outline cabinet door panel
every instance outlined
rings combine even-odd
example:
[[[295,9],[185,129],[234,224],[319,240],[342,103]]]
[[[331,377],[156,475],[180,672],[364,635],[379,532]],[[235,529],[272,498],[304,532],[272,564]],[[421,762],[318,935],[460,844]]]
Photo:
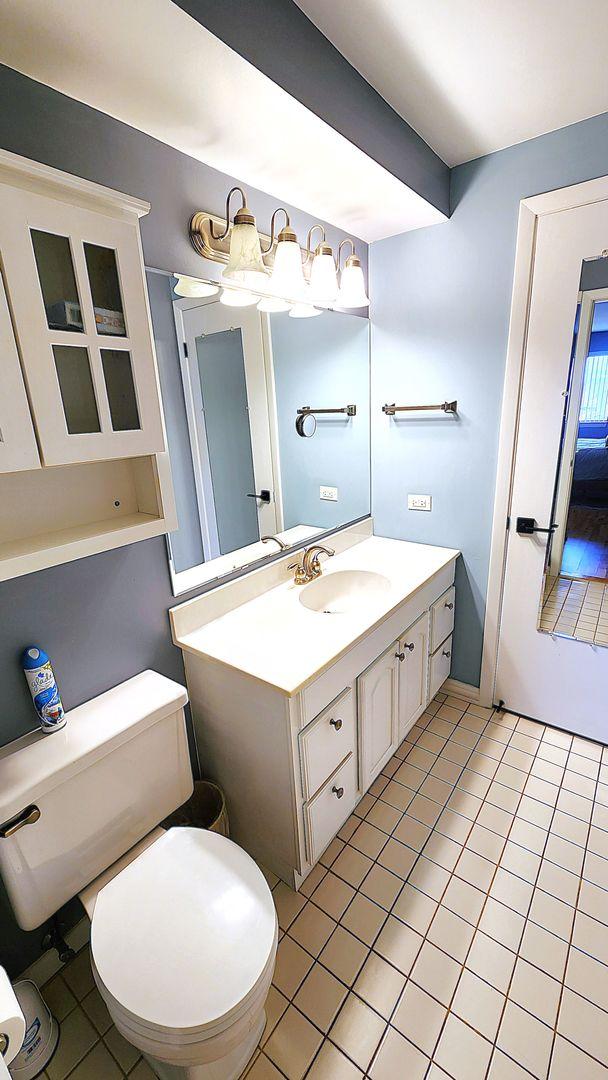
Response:
[[[398,674],[399,662],[396,656],[397,647],[395,643],[365,671],[358,681],[358,699],[359,703],[362,759],[363,791],[367,789],[396,749],[398,737]]]
[[[0,246],[25,377],[44,464],[51,465],[146,455],[164,451],[164,437],[137,222],[122,220],[4,184],[0,190]],[[77,404],[84,390],[85,398],[80,409]]]
[[[16,344],[2,277],[0,274],[0,473],[40,468],[40,462],[35,435],[20,366]]]
[[[425,612],[405,633],[399,642],[398,651],[401,657],[399,673],[399,743],[403,740],[410,729],[425,708],[427,701],[427,682],[429,619],[428,613]]]
[[[431,700],[441,687],[450,674],[451,669],[452,637],[450,636],[431,657],[430,664],[429,689],[429,696]]]

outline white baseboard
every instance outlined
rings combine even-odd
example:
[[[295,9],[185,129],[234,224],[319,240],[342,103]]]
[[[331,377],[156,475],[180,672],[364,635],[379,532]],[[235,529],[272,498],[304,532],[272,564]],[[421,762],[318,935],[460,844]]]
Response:
[[[64,967],[55,949],[48,949],[19,976],[20,979],[28,979],[34,982],[40,988]],[[65,936],[66,943],[76,952],[83,948],[89,940],[90,932],[90,920],[84,916]]]
[[[460,697],[472,703],[478,703],[480,696],[480,689],[469,684],[464,683],[454,679],[448,678],[441,688],[442,692]]]

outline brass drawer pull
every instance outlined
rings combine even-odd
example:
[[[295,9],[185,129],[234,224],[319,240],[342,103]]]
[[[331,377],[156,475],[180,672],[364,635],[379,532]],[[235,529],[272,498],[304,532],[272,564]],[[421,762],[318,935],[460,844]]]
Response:
[[[397,658],[402,663],[405,659],[405,653],[403,652],[399,652],[395,653],[395,658]]]
[[[446,609],[451,610],[452,610],[454,606],[453,602],[446,602],[444,605]]]
[[[39,808],[32,804],[18,814],[0,827],[0,838],[7,838],[11,836],[24,826],[35,823],[40,818],[41,814]]]
[[[446,658],[450,658],[451,656],[451,650],[443,650],[443,654]]]
[[[336,732],[340,731],[343,725],[343,722],[341,718],[335,719],[331,718],[329,722],[331,726],[335,728]]]
[[[344,794],[344,787],[338,787],[334,785],[331,790],[335,794],[338,799],[342,798]]]
[[[411,652],[414,651],[415,647],[415,643],[411,642],[413,643],[405,644],[404,645],[404,649],[406,649]]]

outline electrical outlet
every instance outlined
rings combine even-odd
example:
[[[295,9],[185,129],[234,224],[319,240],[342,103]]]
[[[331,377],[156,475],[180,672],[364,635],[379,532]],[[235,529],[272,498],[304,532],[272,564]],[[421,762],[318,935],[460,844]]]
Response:
[[[326,501],[338,502],[338,491],[337,487],[325,486],[320,486],[320,499]]]
[[[432,495],[418,495],[408,494],[408,509],[422,511],[431,511],[432,507]]]

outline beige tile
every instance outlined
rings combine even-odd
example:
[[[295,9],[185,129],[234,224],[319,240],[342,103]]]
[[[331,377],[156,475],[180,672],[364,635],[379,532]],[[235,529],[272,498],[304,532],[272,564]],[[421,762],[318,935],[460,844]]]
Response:
[[[437,948],[431,942],[425,941],[412,970],[411,980],[447,1007],[450,1002],[461,972],[461,967],[457,962]]]
[[[425,935],[437,909],[437,902],[408,883],[406,882],[392,910],[392,914],[399,918],[421,934]]]
[[[440,900],[450,878],[448,871],[421,855],[409,876],[409,883],[436,900]]]
[[[448,837],[442,835],[434,831],[424,848],[425,857],[431,860],[448,871],[452,871],[456,865],[463,849],[461,845]]]
[[[361,799],[355,808],[354,815],[360,818],[365,818],[373,805],[374,805],[377,795],[370,789]],[[386,777],[379,776],[372,788],[382,780],[382,786],[385,786],[388,781]]]
[[[484,932],[513,951],[517,951],[520,943],[525,923],[524,917],[517,912],[496,900],[490,897],[487,901],[479,923],[479,928]]]
[[[100,1042],[93,1048],[70,1075],[71,1080],[122,1080],[123,1073],[103,1043]]]
[[[273,982],[278,989],[287,997],[291,999],[314,963],[313,958],[294,941],[286,936],[279,942]]]
[[[391,836],[378,859],[379,864],[399,877],[402,881],[406,879],[417,858],[417,852]]]
[[[355,889],[336,875],[329,871],[315,890],[312,896],[313,902],[335,920],[339,920],[355,894]]]
[[[463,964],[475,932],[473,926],[445,907],[440,906],[437,911],[429,929],[427,935],[428,940],[459,962]]]
[[[494,1041],[499,1025],[505,1001],[503,994],[499,992],[478,976],[465,968],[463,972],[456,991],[452,1005],[452,1012],[489,1040]]]
[[[407,815],[432,828],[435,824],[442,811],[443,804],[440,804],[431,799],[426,797],[419,792],[408,806]]]
[[[335,837],[320,857],[321,864],[327,868],[331,867],[338,855],[344,848],[344,842],[337,837]]]
[[[386,911],[365,896],[357,894],[343,916],[341,922],[348,930],[368,945],[372,945],[386,917]]]
[[[266,1055],[262,1053],[257,1056],[253,1064],[245,1074],[246,1080],[281,1080],[283,1075],[270,1060]],[[132,1076],[136,1075],[133,1072]]]
[[[351,993],[346,1000],[330,1032],[330,1038],[360,1069],[366,1071],[379,1044],[386,1027],[386,1022],[363,1001]]]
[[[486,897],[484,892],[458,877],[452,877],[441,901],[442,905],[462,918],[474,925],[477,923]]]
[[[549,976],[520,957],[517,961],[511,985],[509,989],[509,998],[551,1027],[555,1025],[561,992],[561,983]]]
[[[568,871],[547,860],[543,860],[537,883],[539,888],[557,898],[563,902],[572,906],[576,905],[580,883],[579,876]]]
[[[327,1032],[339,1010],[347,993],[346,987],[320,964],[315,964],[307,976],[294,999],[294,1004],[322,1031]]]
[[[321,863],[317,863],[313,868],[300,887],[300,893],[306,897],[310,898],[315,890],[327,874],[328,872]]]
[[[496,833],[483,827],[483,826],[475,824],[472,829],[466,844],[467,848],[476,852],[496,864],[499,860],[505,845],[505,839]]]
[[[378,829],[388,834],[392,833],[393,830],[401,818],[401,812],[396,808],[390,805],[382,800],[378,800],[370,810],[367,815],[366,820]]]
[[[311,901],[309,901],[292,924],[289,930],[289,936],[293,938],[308,952],[317,957],[336,926],[335,920],[331,918]]]
[[[583,880],[581,882],[578,900],[578,906],[579,910],[601,922],[605,925],[608,921],[608,907],[606,895],[606,890],[590,882]]]
[[[488,1080],[529,1080],[531,1074],[522,1068],[514,1061],[495,1046],[488,1074]]]
[[[606,1070],[604,1066],[595,1061],[581,1050],[564,1039],[558,1034],[555,1044],[551,1065],[551,1080],[572,1080],[576,1077],[580,1080],[606,1080]]]
[[[436,825],[436,831],[446,836],[462,845],[465,843],[471,828],[471,824],[470,820],[446,807],[442,813]]]
[[[361,818],[354,813],[344,824],[336,835],[346,843],[350,841],[353,835],[357,830],[361,822]]]
[[[96,987],[82,1000],[82,1007],[89,1018],[100,1035],[105,1034],[112,1025],[112,1020],[105,1003]]]
[[[75,997],[80,1001],[92,990],[95,985],[91,969],[90,958],[90,951],[87,946],[63,969],[62,975]]]
[[[353,886],[354,888],[358,888],[372,865],[372,860],[365,855],[349,845],[348,844],[338,856],[332,866],[333,873],[337,875]]]
[[[374,865],[361,885],[360,891],[386,910],[390,910],[402,886],[402,880],[384,867],[378,865]]]
[[[273,891],[273,897],[277,913],[279,925],[282,930],[286,931],[302,909],[306,903],[306,898],[299,893],[290,888],[286,883],[280,880]]]
[[[406,976],[373,951],[368,957],[353,987],[354,991],[369,1005],[388,1020],[401,993],[405,984]]]
[[[604,1066],[608,1066],[608,1019],[605,1012],[592,1003],[566,987],[563,994],[557,1027],[558,1032],[587,1053],[599,1060]]]
[[[483,1080],[491,1057],[492,1045],[452,1013],[447,1020],[435,1054],[435,1061],[458,1080]]]
[[[507,991],[515,965],[516,957],[514,953],[498,942],[477,930],[470,950],[466,960],[466,967],[503,993]]]
[[[420,787],[424,781],[428,772],[426,768],[422,769],[416,767],[413,761],[409,760],[403,763],[395,775],[394,780],[411,790],[411,792],[416,792]]]
[[[557,936],[569,942],[575,913],[574,908],[564,903],[557,898],[537,888],[534,894],[530,908],[529,919]]]
[[[412,929],[393,916],[389,916],[374,946],[376,952],[401,971],[405,975],[409,974],[423,940],[421,936]]]
[[[288,1006],[289,1002],[287,998],[273,985],[271,985],[265,1004],[266,1022],[261,1042],[261,1046],[267,1041],[279,1020]]]
[[[533,852],[538,855],[542,855],[544,850],[547,838],[546,830],[521,818],[516,818],[509,835],[509,840]]]
[[[430,1057],[432,1055],[448,1010],[410,980],[406,986],[391,1022],[396,1028],[416,1046]]]
[[[465,847],[455,868],[455,874],[461,879],[470,883],[482,891],[486,892],[489,887],[495,871],[495,864]]]
[[[265,1053],[289,1080],[300,1080],[305,1074],[322,1042],[322,1035],[294,1006],[289,1006],[265,1046]]]
[[[338,926],[320,955],[320,960],[336,977],[349,986],[353,983],[362,966],[369,952],[368,947],[342,927]]]
[[[350,841],[351,845],[364,854],[373,860],[376,859],[386,842],[386,834],[381,830],[377,828],[367,820],[359,824]]]
[[[104,1036],[104,1042],[124,1072],[128,1072],[133,1066],[141,1055],[141,1052],[125,1039],[113,1025]]]
[[[129,1080],[155,1080],[155,1076],[152,1070],[146,1061],[142,1058],[135,1067],[129,1074]],[[256,1073],[255,1080],[271,1080],[271,1074]],[[248,1072],[247,1076],[254,1076]]]
[[[583,867],[584,855],[584,850],[578,843],[574,843],[569,840],[557,835],[551,834],[548,839],[544,854],[544,858],[579,876]],[[586,837],[587,827],[584,823],[580,822],[584,831]],[[569,818],[572,822],[579,819]]]
[[[527,795],[523,795],[520,802],[517,807],[517,817],[523,819],[545,831],[549,830],[554,812],[555,812],[553,807]]]
[[[533,885],[500,866],[497,871],[490,890],[490,896],[523,915],[527,914],[534,891]]]
[[[409,1080],[423,1080],[429,1064],[429,1059],[425,1055],[393,1028],[389,1027],[385,1035],[369,1072],[370,1080],[395,1080],[399,1077]]]
[[[57,1048],[46,1069],[50,1080],[63,1080],[69,1073],[86,1055],[98,1039],[98,1035],[82,1009],[78,1007],[71,1011],[61,1025],[60,1030],[59,1042]]]
[[[384,789],[381,796],[382,802],[404,813],[416,793],[411,788],[399,782],[391,780]]]
[[[264,875],[271,890],[278,884],[279,880],[278,876],[272,871],[267,868],[261,864],[258,865]]]
[[[424,823],[409,817],[406,813],[395,830],[394,835],[395,839],[406,845],[416,851],[420,851],[430,835],[431,830]]]
[[[77,1004],[76,998],[65,982],[60,973],[43,986],[43,995],[46,1003],[54,1016],[60,1023]]]
[[[360,1080],[364,1074],[339,1050],[331,1042],[326,1041],[321,1048],[307,1076],[309,1080]]]
[[[553,1039],[553,1030],[512,1002],[508,1000],[497,1038],[497,1045],[540,1080],[546,1078]]]
[[[534,853],[508,840],[500,859],[500,866],[530,883],[535,884],[541,863],[541,856]]]
[[[525,928],[520,948],[520,955],[539,968],[555,978],[562,980],[568,951],[567,943],[536,924],[528,922]]]

